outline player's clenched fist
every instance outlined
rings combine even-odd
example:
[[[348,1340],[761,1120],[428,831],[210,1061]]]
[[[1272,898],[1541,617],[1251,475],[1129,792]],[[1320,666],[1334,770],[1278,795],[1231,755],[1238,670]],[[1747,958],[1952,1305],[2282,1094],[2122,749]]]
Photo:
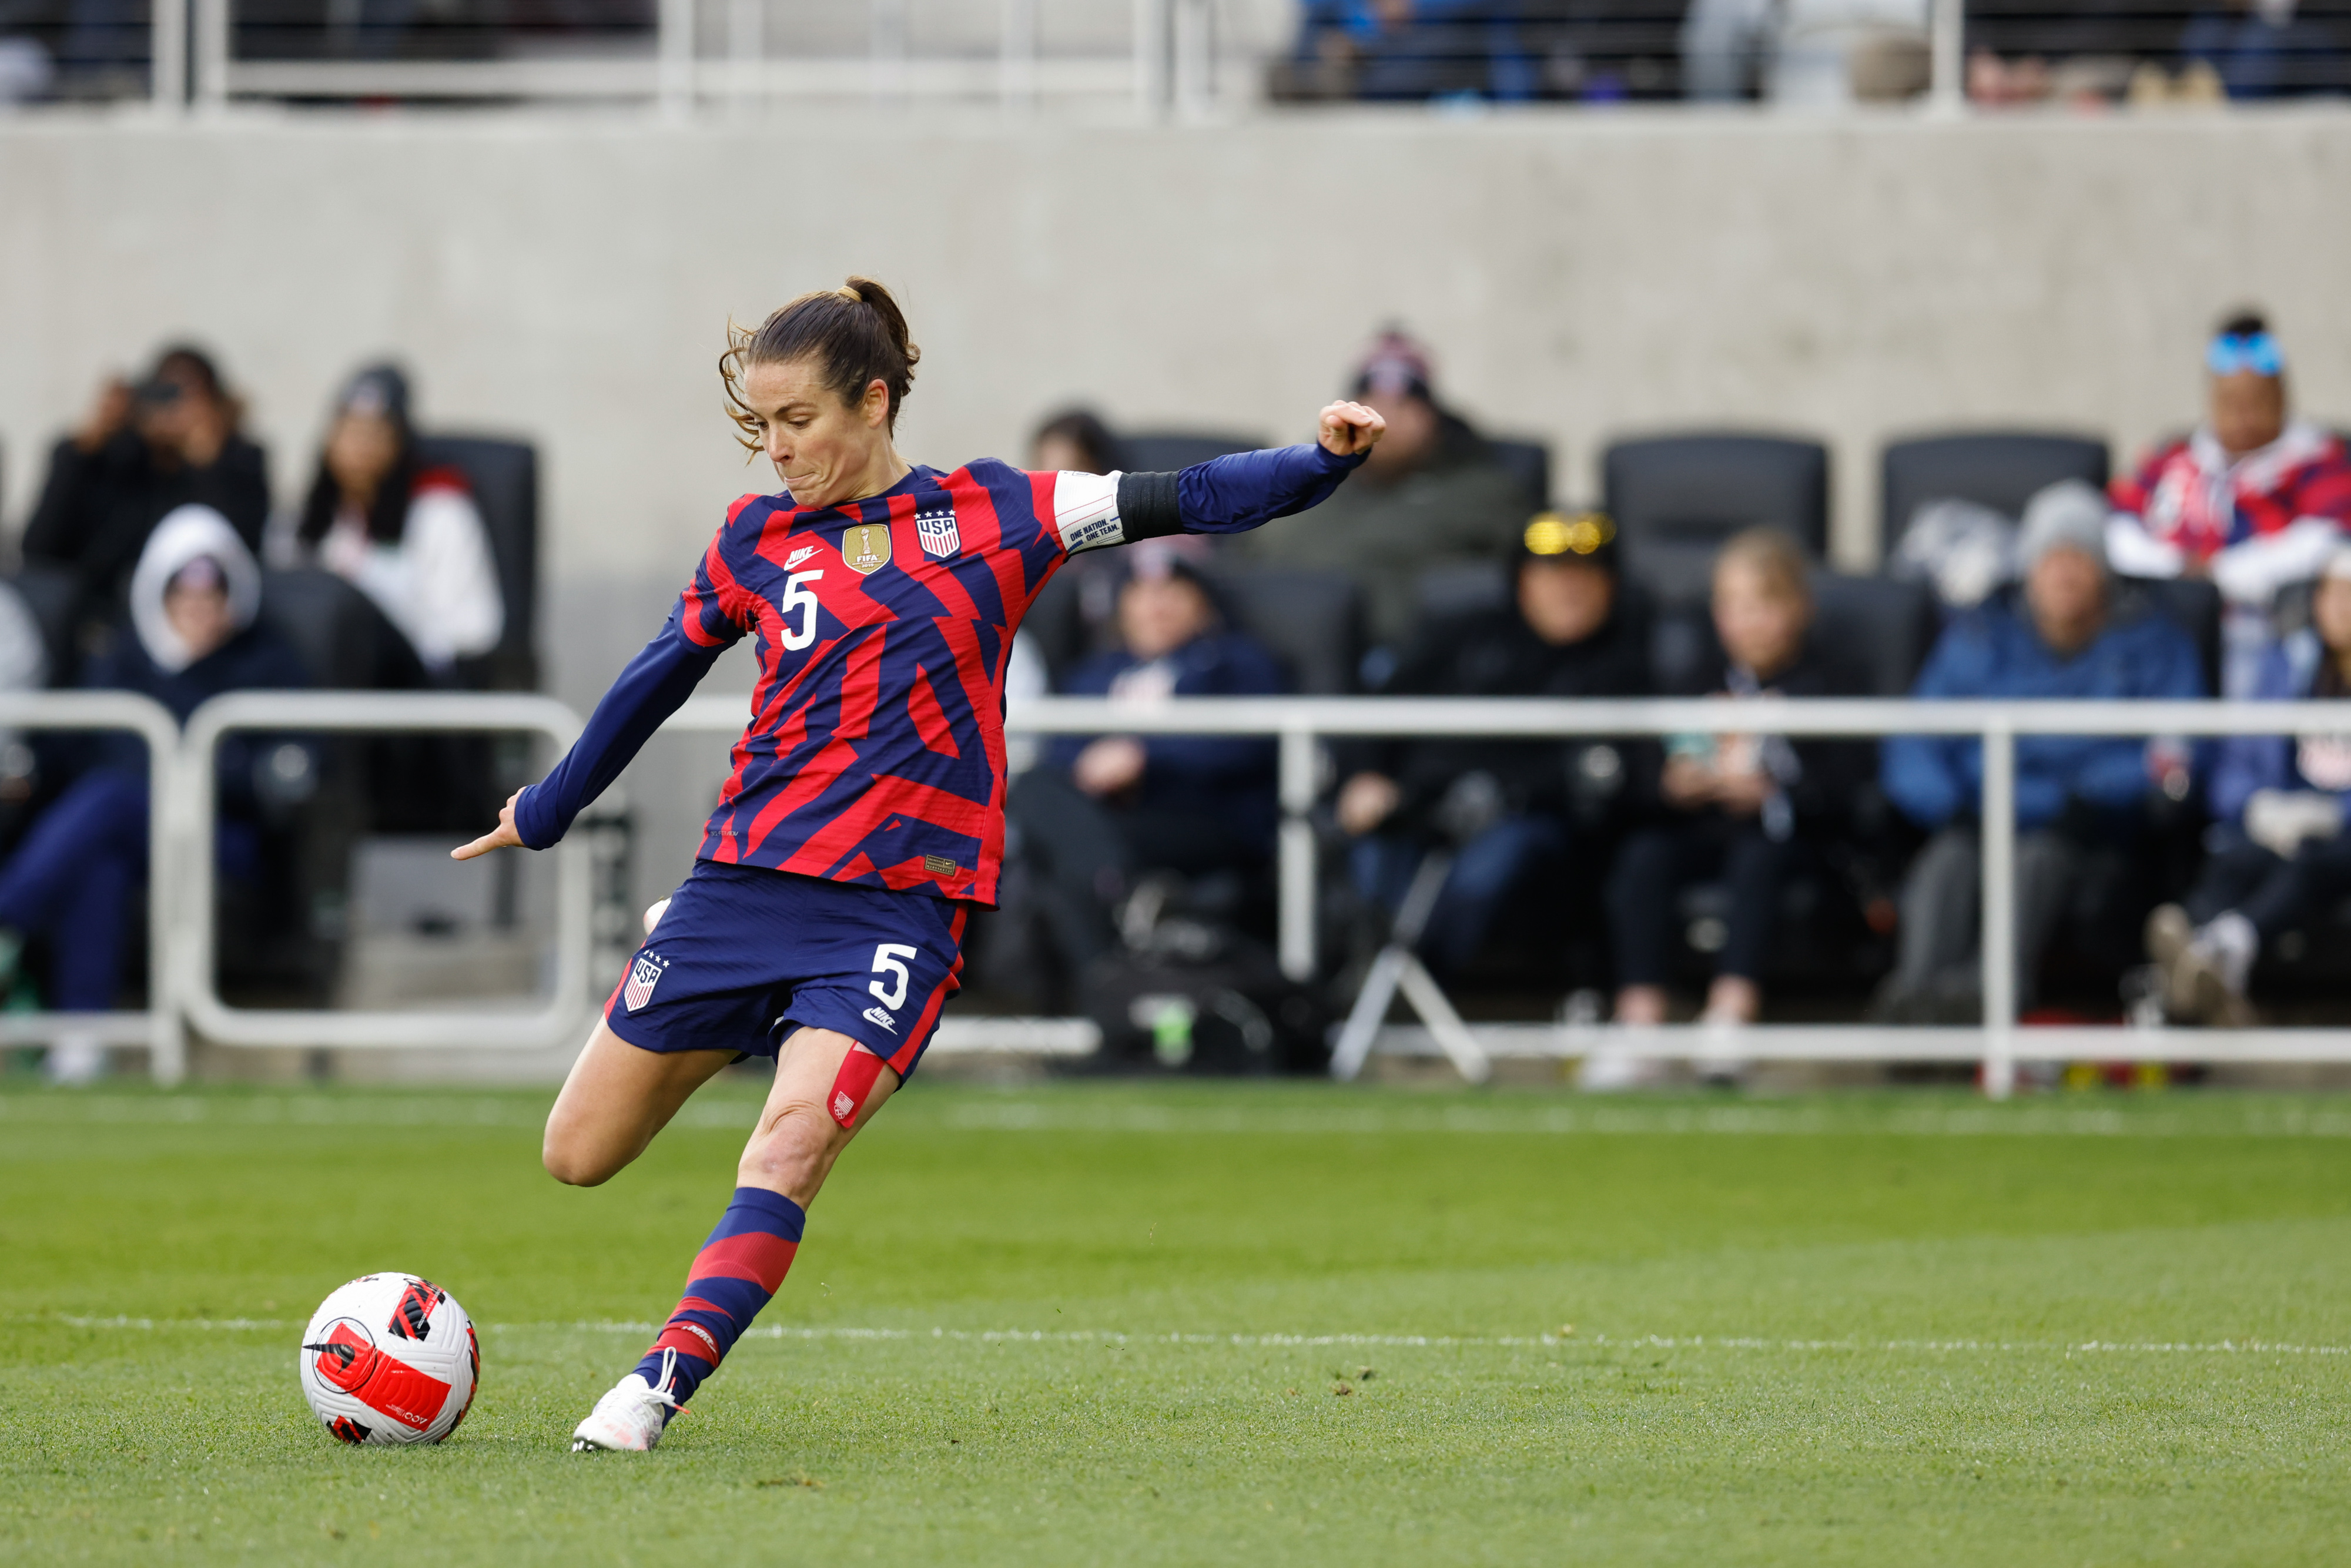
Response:
[[[1319,443],[1335,455],[1347,456],[1368,451],[1381,437],[1385,428],[1384,419],[1376,410],[1354,401],[1339,401],[1327,405],[1320,414]]]

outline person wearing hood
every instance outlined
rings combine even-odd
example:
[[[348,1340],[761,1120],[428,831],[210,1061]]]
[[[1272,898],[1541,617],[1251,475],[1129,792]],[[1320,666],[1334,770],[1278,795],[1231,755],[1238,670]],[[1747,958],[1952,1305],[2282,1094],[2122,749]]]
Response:
[[[150,789],[145,746],[134,737],[110,734],[96,747],[92,764],[38,816],[0,868],[0,964],[13,970],[26,937],[47,936],[51,951],[50,1001],[58,1012],[103,1011],[112,1008],[120,976],[122,934],[131,899],[147,873]],[[256,622],[260,601],[259,568],[229,520],[211,507],[188,505],[164,517],[150,538],[131,580],[128,628],[85,664],[83,685],[135,692],[157,700],[183,724],[201,703],[230,690],[297,688],[309,683],[289,645]],[[298,799],[316,775],[315,760],[300,747],[241,733],[225,738],[217,754],[220,810],[217,849],[224,875],[248,875],[258,859],[258,839],[253,821],[265,800]],[[104,1050],[91,1042],[68,1040],[52,1049],[49,1071],[62,1081],[85,1081],[103,1070]]]
[[[1352,865],[1359,890],[1391,911],[1400,907],[1423,859],[1436,845],[1451,845],[1456,857],[1424,929],[1419,954],[1441,977],[1458,970],[1478,953],[1509,898],[1526,883],[1605,842],[1654,796],[1654,746],[1580,737],[1570,742],[1499,738],[1405,740],[1362,747],[1336,800],[1338,825],[1355,839]],[[1511,550],[1512,596],[1507,606],[1447,620],[1428,627],[1381,695],[1479,697],[1623,697],[1646,695],[1650,687],[1646,624],[1627,602],[1618,578],[1614,524],[1605,515],[1545,513],[1524,523]]]
[[[2323,916],[2351,892],[2351,834],[2346,834],[2346,803],[2351,803],[2351,735],[2231,736],[2221,742],[2208,796],[2213,817],[2203,873],[2182,904],[2162,905],[2150,915],[2146,933],[2147,950],[2164,977],[2166,1012],[2175,1020],[2242,1027],[2257,1021],[2245,998],[2253,964],[2269,943]],[[2351,697],[2351,544],[2329,556],[2312,598],[2312,625],[2271,647],[2252,695],[2255,700],[2342,700]]]
[[[224,516],[247,548],[259,548],[269,503],[265,454],[240,432],[241,406],[208,354],[183,343],[165,349],[142,380],[109,382],[82,426],[55,447],[41,497],[23,535],[22,549],[26,561],[67,569],[77,579],[76,622],[102,626],[119,614],[128,580],[152,532],[167,514],[184,505],[205,505]]]
[[[1277,822],[1274,744],[1262,737],[1153,736],[1057,737],[1043,761],[1014,783],[1008,804],[1025,864],[1049,892],[1044,913],[1071,973],[1110,949],[1113,937],[1110,911],[1150,872],[1169,872],[1193,878],[1259,867],[1271,852]],[[1176,697],[1278,695],[1289,687],[1279,663],[1259,641],[1231,627],[1213,584],[1176,545],[1147,541],[1134,548],[1115,599],[1119,646],[1080,664],[1062,683],[1063,694],[1150,705]]]
[[[2261,315],[2246,311],[2226,320],[2207,345],[2208,414],[2190,436],[2158,447],[2133,475],[2114,481],[2106,545],[2114,570],[2138,577],[2209,577],[2224,599],[2222,695],[2241,698],[2252,688],[2272,636],[2271,611],[2281,588],[2314,579],[2351,523],[2351,456],[2339,438],[2308,420],[2290,416],[2285,358],[2279,340]]]
[[[443,675],[460,659],[484,654],[497,645],[506,627],[500,579],[482,519],[465,476],[454,467],[425,465],[410,419],[411,392],[406,377],[395,365],[379,364],[359,371],[340,392],[313,481],[295,530],[294,560],[320,566],[350,580],[377,604],[406,639],[427,671]]]
[[[1506,550],[1531,512],[1547,502],[1496,460],[1483,437],[1437,399],[1427,352],[1402,333],[1384,333],[1355,377],[1353,396],[1382,413],[1389,433],[1354,479],[1312,513],[1277,521],[1236,542],[1245,559],[1266,566],[1337,571],[1353,578],[1366,599],[1369,638],[1375,647],[1402,651],[1419,620],[1421,579],[1434,568],[1492,560]]]
[[[2028,504],[2019,538],[2022,612],[1996,600],[1954,619],[1936,643],[1912,690],[1917,699],[2137,700],[2199,698],[2208,695],[2199,658],[2188,636],[2158,614],[2120,620],[2111,612],[2104,498],[2090,486],[2071,480],[2044,489]],[[2022,736],[2015,740],[2015,990],[2022,1000],[2032,998],[2041,960],[2065,923],[2095,921],[2092,857],[2126,852],[2142,824],[2149,791],[2159,784],[2184,794],[2189,758],[2178,743],[2105,736]],[[1895,736],[1881,745],[1881,784],[1893,804],[1931,837],[1914,862],[1900,900],[1898,963],[1878,996],[1878,1014],[1888,1022],[1960,1019],[1979,1008],[1981,742],[1967,736]]]

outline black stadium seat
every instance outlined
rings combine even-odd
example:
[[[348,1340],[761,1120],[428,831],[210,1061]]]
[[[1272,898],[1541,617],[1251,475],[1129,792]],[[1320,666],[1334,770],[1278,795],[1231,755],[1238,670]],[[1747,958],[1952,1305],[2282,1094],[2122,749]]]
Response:
[[[1269,570],[1223,575],[1218,588],[1243,631],[1265,644],[1281,661],[1297,694],[1315,695],[1343,695],[1354,690],[1356,671],[1364,650],[1363,597],[1352,580],[1340,572],[1294,570]]]
[[[496,690],[536,690],[538,685],[535,620],[538,559],[538,507],[536,450],[528,442],[480,435],[447,434],[419,438],[420,454],[426,465],[455,466],[465,476],[482,516],[500,578],[507,618],[501,642],[486,655],[461,662],[459,674],[465,685]]]
[[[69,569],[40,563],[26,563],[11,578],[40,631],[48,664],[47,682],[53,687],[68,687],[76,684],[78,660],[74,641],[73,615],[79,597],[78,579]]]
[[[1817,559],[1825,552],[1829,491],[1829,452],[1818,442],[1771,435],[1721,433],[1661,436],[1614,442],[1603,455],[1603,505],[1620,528],[1627,570],[1669,606],[1704,598],[1713,551],[1728,537],[1750,527],[1771,526],[1791,534]]]
[[[1813,586],[1818,612],[1813,637],[1820,645],[1846,651],[1869,675],[1871,696],[1896,697],[1908,693],[1940,627],[1940,615],[1932,592],[1924,583],[1824,572],[1813,573]]]
[[[1925,436],[1888,444],[1881,456],[1881,549],[1888,557],[1919,506],[1938,499],[1965,499],[2016,517],[2032,495],[2052,483],[2076,477],[2103,490],[2110,476],[2110,452],[2104,439],[2055,432],[1993,431]]]
[[[1552,504],[1551,453],[1547,444],[1531,441],[1489,438],[1487,444],[1497,463],[1519,479],[1526,493],[1531,514]]]

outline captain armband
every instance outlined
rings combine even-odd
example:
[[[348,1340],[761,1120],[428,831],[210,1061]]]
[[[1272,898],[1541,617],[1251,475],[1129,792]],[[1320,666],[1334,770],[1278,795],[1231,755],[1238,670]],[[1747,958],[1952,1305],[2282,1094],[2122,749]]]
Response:
[[[1116,473],[1102,476],[1063,471],[1056,475],[1053,499],[1054,524],[1066,553],[1071,554],[1183,531],[1177,497],[1177,476],[1173,473]]]

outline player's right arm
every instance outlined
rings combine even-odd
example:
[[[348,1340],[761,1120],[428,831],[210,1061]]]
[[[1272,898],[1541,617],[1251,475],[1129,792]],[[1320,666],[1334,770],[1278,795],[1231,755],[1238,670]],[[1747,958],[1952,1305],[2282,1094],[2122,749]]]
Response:
[[[560,840],[579,812],[601,795],[656,730],[685,701],[721,653],[742,636],[745,629],[733,610],[734,582],[721,554],[722,528],[662,630],[626,666],[595,708],[578,740],[545,779],[509,798],[493,831],[452,851],[452,858],[465,860],[505,847],[549,848]]]

